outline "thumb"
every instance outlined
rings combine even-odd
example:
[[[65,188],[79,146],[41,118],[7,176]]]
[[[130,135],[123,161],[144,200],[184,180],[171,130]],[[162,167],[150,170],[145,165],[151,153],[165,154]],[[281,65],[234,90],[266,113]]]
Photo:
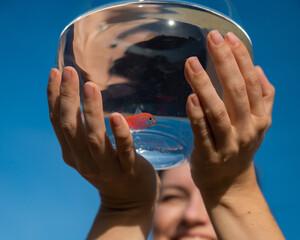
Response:
[[[135,151],[133,139],[131,134],[127,123],[125,119],[121,114],[117,113],[112,113],[110,116],[110,123],[113,134],[115,138],[115,141],[118,154],[121,167],[128,173],[132,173],[134,168],[133,169],[135,158],[136,153]]]

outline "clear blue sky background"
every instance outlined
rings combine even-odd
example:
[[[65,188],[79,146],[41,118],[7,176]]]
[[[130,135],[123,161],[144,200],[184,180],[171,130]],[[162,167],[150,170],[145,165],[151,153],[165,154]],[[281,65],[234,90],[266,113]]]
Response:
[[[59,146],[48,118],[46,91],[49,69],[54,66],[57,45],[60,33],[68,22],[85,7],[88,1],[69,0],[21,1],[0,0],[0,76],[1,84],[0,103],[1,109],[0,126],[0,239],[84,239],[92,222],[100,202],[97,191],[74,171],[63,163]],[[298,239],[300,191],[299,154],[300,145],[299,108],[300,98],[299,94],[300,80],[299,76],[300,36],[299,26],[300,22],[300,0],[256,0],[248,1],[232,0],[242,20],[242,25],[251,37],[253,43],[255,62],[263,67],[270,80],[275,86],[277,91],[273,117],[273,124],[267,135],[262,147],[256,156],[257,163],[261,177],[263,191],[272,210],[287,239]]]

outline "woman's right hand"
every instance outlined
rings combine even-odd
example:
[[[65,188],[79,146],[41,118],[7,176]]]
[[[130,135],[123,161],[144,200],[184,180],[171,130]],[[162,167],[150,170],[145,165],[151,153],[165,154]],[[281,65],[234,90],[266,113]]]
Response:
[[[58,69],[51,69],[47,91],[48,95],[49,111],[50,119],[57,137],[61,146],[64,161],[76,170],[87,180],[98,189],[101,197],[101,206],[100,211],[107,213],[112,213],[118,216],[118,213],[135,212],[136,215],[142,215],[153,211],[153,207],[157,196],[157,177],[153,166],[135,151],[133,140],[128,126],[126,121],[122,115],[117,113],[111,114],[110,119],[111,128],[115,138],[116,145],[116,149],[114,149],[106,133],[102,104],[101,93],[98,87],[95,83],[89,82],[84,85],[83,111],[84,115],[85,123],[82,122],[79,92],[79,82],[78,75],[75,69],[71,67],[65,67],[62,74]]]

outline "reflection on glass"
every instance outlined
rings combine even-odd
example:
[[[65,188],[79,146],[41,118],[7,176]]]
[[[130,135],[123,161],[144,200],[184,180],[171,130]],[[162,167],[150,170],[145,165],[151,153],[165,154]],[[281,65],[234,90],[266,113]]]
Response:
[[[132,132],[137,152],[144,156],[157,169],[168,168],[183,164],[190,156],[193,144],[193,135],[186,115],[185,106],[187,96],[193,91],[185,80],[183,70],[185,60],[191,56],[197,56],[209,75],[219,95],[222,96],[222,88],[215,71],[214,66],[206,48],[206,34],[213,29],[218,29],[223,36],[229,31],[234,32],[244,43],[252,55],[251,43],[245,32],[238,25],[228,18],[207,8],[185,3],[173,2],[158,2],[139,1],[127,3],[118,4],[94,10],[80,17],[67,26],[61,35],[57,56],[57,65],[60,70],[65,66],[72,66],[76,68],[79,74],[81,93],[84,82],[91,81],[97,83],[102,92],[103,100],[103,106],[106,116],[115,111],[122,113],[126,117],[135,115],[136,124],[149,124],[142,128],[132,127]],[[114,141],[107,118],[106,120],[107,132],[113,143]],[[144,118],[146,113],[153,117],[156,121]]]

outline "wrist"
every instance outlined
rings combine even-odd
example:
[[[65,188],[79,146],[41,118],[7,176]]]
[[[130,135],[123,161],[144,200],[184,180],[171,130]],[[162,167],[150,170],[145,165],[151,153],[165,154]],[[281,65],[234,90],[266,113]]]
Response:
[[[140,208],[126,209],[110,209],[100,206],[100,208],[93,225],[91,230],[87,239],[125,239],[139,239],[143,240],[148,238],[147,237],[150,232],[152,226],[154,206],[149,206]]]
[[[219,206],[230,209],[232,205],[234,207],[251,204],[258,199],[264,199],[263,195],[257,182],[242,184],[234,184],[230,186],[226,189],[219,189],[212,191],[212,190],[201,192],[204,201],[207,208],[212,209]]]
[[[239,174],[232,177],[225,178],[221,180],[202,181],[202,179],[197,180],[196,173],[194,179],[195,183],[199,189],[204,199],[207,204],[215,205],[221,203],[221,201],[227,201],[227,199],[234,199],[253,194],[261,193],[260,188],[257,182],[254,166],[252,163],[250,166]]]
[[[113,208],[113,209],[105,207],[106,206],[101,205],[99,209],[98,215],[104,218],[121,218],[121,219],[125,218],[130,219],[134,219],[137,217],[145,217],[153,214],[154,210],[154,205],[149,205],[151,204],[143,206],[125,209],[123,208]]]
[[[222,233],[222,239],[278,239],[282,240],[284,237],[271,212],[259,187],[258,184],[253,184],[242,187],[237,187],[231,188],[225,193],[216,197],[216,195],[209,194],[202,196],[211,220],[214,224],[216,232]]]

